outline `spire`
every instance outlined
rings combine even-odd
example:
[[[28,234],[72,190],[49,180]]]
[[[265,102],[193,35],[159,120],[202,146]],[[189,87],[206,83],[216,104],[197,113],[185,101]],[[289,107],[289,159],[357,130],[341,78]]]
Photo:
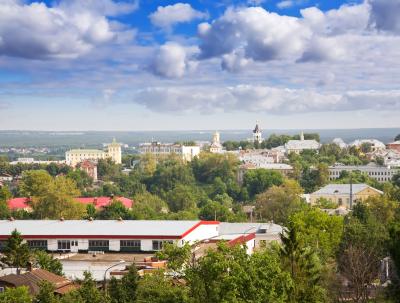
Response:
[[[301,131],[300,138],[301,141],[304,141],[304,135],[303,131]]]

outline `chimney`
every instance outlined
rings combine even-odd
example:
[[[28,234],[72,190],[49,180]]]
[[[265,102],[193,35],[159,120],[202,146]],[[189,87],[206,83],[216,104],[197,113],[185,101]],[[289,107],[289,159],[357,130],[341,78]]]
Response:
[[[88,221],[92,222],[93,221],[93,217],[89,217],[88,220]]]
[[[32,272],[33,268],[33,266],[32,262],[27,262],[27,268],[26,268],[28,272]]]
[[[61,217],[60,220],[62,223],[64,221],[64,217]]]
[[[9,221],[15,221],[14,217],[10,216],[12,217],[9,217]]]
[[[96,197],[94,197],[93,203],[96,207],[98,203],[98,198]]]
[[[122,222],[123,220],[122,216],[121,218],[120,216],[118,219],[119,222]]]

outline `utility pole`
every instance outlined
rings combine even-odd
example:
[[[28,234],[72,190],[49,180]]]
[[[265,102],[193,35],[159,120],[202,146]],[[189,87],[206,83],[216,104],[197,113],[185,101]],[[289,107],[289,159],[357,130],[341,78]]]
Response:
[[[350,172],[350,202],[349,206],[350,204],[350,209],[354,208],[353,207],[353,188],[352,184],[353,186],[352,181],[352,172]]]

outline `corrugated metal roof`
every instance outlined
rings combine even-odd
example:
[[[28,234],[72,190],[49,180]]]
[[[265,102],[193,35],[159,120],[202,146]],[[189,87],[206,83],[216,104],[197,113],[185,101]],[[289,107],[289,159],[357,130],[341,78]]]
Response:
[[[315,192],[312,194],[323,194],[332,195],[337,194],[341,195],[346,194],[350,194],[350,184],[329,184]],[[378,192],[382,193],[382,192],[366,184],[353,184],[352,187],[352,192],[355,194],[367,188],[370,188]]]
[[[115,220],[95,220],[91,221],[85,220],[17,220],[13,221],[7,220],[0,220],[0,236],[9,236],[15,228],[24,236],[35,236],[39,235],[44,236],[78,236],[82,235],[93,236],[133,236],[137,235],[146,236],[153,236],[157,235],[168,236],[180,236],[192,228],[193,228],[202,221],[163,221],[141,220],[125,220],[121,221]]]

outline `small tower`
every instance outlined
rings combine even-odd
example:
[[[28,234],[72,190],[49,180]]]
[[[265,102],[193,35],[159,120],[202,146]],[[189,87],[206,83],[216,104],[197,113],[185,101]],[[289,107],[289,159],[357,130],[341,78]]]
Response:
[[[121,164],[122,163],[122,159],[121,144],[117,143],[115,139],[116,138],[114,138],[112,143],[108,145],[107,149],[108,149],[107,155],[117,164]]]
[[[217,130],[213,135],[213,138],[212,143],[210,147],[210,152],[213,153],[221,153],[222,151],[222,146],[220,142],[220,134]]]
[[[262,136],[261,128],[259,127],[258,120],[255,127],[255,129],[253,131],[253,142],[256,143],[256,142],[260,144],[263,141]]]
[[[301,131],[300,138],[301,141],[304,141],[304,135],[303,131]]]

